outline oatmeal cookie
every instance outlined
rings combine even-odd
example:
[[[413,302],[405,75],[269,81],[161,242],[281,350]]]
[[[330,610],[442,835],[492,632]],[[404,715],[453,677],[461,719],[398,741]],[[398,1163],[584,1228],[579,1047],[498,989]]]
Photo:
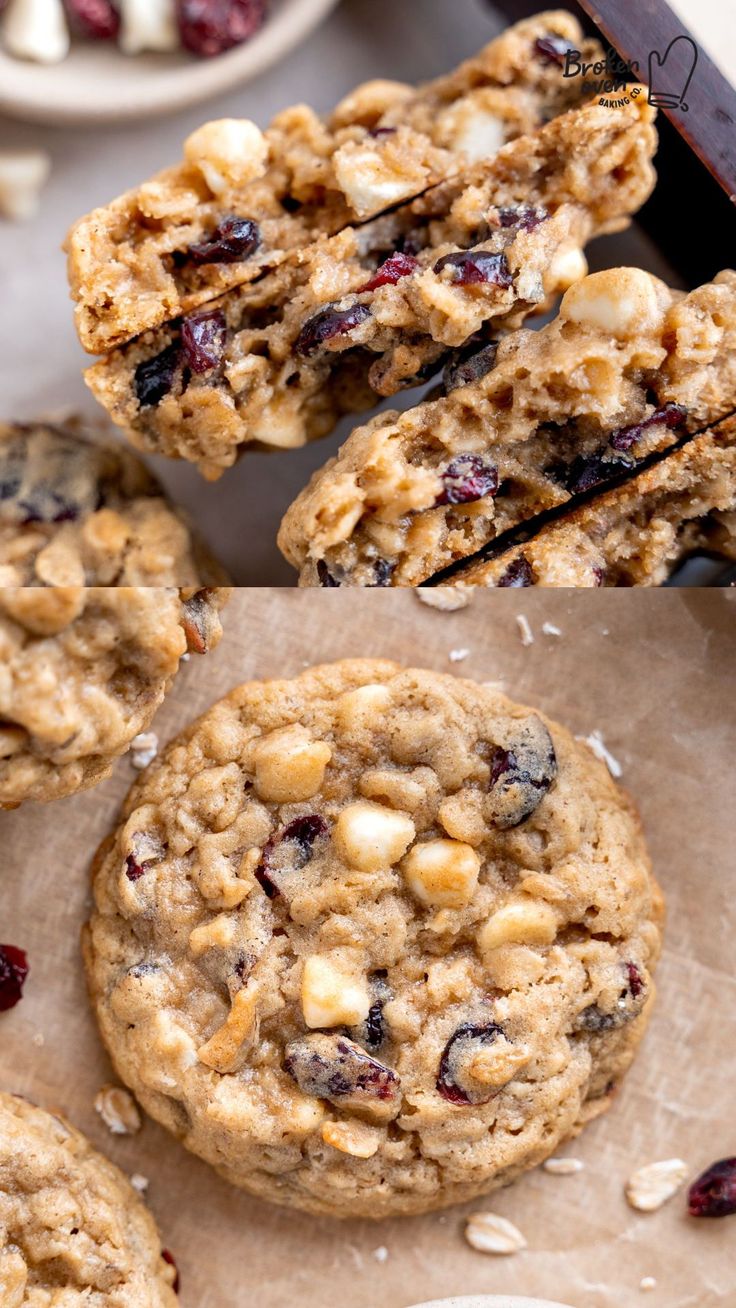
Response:
[[[625,483],[541,528],[534,537],[487,560],[474,562],[459,572],[456,580],[468,585],[504,587],[610,587],[653,586],[664,584],[679,564],[693,554],[703,553],[726,559],[736,559],[736,419],[732,418],[704,433]]]
[[[648,196],[655,180],[651,162],[656,143],[652,109],[632,92],[631,105],[615,110],[594,104],[561,115],[532,135],[520,137],[485,162],[383,217],[314,244],[254,284],[239,287],[196,312],[138,338],[87,370],[86,382],[113,418],[142,448],[197,461],[205,475],[218,476],[248,443],[291,448],[328,432],[343,412],[370,408],[377,398],[423,382],[469,342],[490,342],[492,332],[517,326],[588,271],[582,251],[590,236],[620,228]]]
[[[0,423],[0,586],[137,585],[204,586],[228,581],[223,569],[214,561],[181,512],[167,501],[162,488],[141,462],[121,446],[102,442],[73,421],[58,426],[41,421],[33,423]]]
[[[0,1300],[5,1308],[99,1308],[176,1308],[175,1269],[163,1256],[156,1224],[125,1176],[64,1119],[44,1111],[21,1098],[0,1091]]]
[[[226,588],[209,589],[60,587],[55,589],[9,588],[0,591],[0,807],[14,807],[26,800],[49,801],[96,784],[110,773],[114,761],[150,723],[187,650],[204,653],[218,644],[221,634],[219,611],[230,594]]]
[[[582,77],[564,77],[565,50],[576,49],[587,61],[604,58],[599,43],[583,37],[577,21],[566,11],[551,11],[517,24],[451,73],[417,89],[397,82],[373,81],[357,88],[325,119],[303,104],[282,111],[262,134],[252,122],[229,120],[206,124],[186,141],[183,161],[77,222],[67,237],[69,279],[81,343],[90,353],[102,353],[169,319],[188,312],[232,286],[257,278],[263,271],[320,236],[376,214],[415,195],[473,161],[491,156],[504,144],[586,98]]]
[[[620,268],[596,273],[575,284],[563,297],[558,318],[538,332],[522,329],[503,338],[487,372],[483,354],[449,377],[450,394],[404,413],[384,412],[351,435],[336,458],[324,465],[286,513],[278,538],[282,553],[300,572],[300,585],[418,585],[459,559],[467,558],[511,528],[600,485],[626,476],[641,460],[721,418],[733,408],[736,394],[736,272],[724,271],[713,281],[683,297],[640,269]]]
[[[117,829],[98,852],[94,876],[95,911],[84,935],[89,982],[103,1037],[120,1075],[147,1111],[232,1182],[273,1201],[343,1217],[414,1213],[469,1199],[537,1164],[608,1104],[614,1086],[630,1064],[646,1023],[660,938],[661,904],[635,813],[602,764],[562,728],[486,686],[376,660],[352,660],[311,669],[293,680],[250,683],[235,689],[172,743],[132,788]]]

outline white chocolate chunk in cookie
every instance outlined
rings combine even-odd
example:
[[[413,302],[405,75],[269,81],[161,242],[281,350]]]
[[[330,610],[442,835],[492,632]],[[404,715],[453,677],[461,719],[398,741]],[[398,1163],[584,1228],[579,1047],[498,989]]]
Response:
[[[444,908],[463,908],[470,903],[476,888],[480,866],[480,858],[474,849],[466,843],[448,839],[438,839],[416,845],[403,860],[402,869],[406,883],[416,898],[424,904]]]
[[[359,729],[379,724],[391,701],[391,695],[388,688],[379,684],[369,684],[340,696],[337,707],[339,724],[344,729]]]
[[[548,276],[548,284],[545,289],[549,292],[557,292],[568,289],[588,274],[588,263],[580,247],[573,246],[560,249],[551,261]]]
[[[577,282],[565,293],[560,306],[559,316],[563,320],[574,322],[620,337],[655,329],[663,318],[669,294],[666,287],[646,272],[635,268],[605,269],[589,276],[582,282]]]
[[[322,1125],[321,1134],[324,1142],[339,1151],[354,1157],[366,1159],[376,1154],[383,1138],[383,1132],[378,1128],[356,1121],[327,1121]]]
[[[404,199],[411,193],[413,186],[412,180],[399,170],[391,168],[377,145],[349,143],[335,153],[333,163],[338,183],[352,209],[358,217],[367,217]]]
[[[205,124],[189,136],[185,142],[184,153],[188,162],[199,169],[212,193],[218,196],[231,187],[239,187],[259,176],[264,172],[268,154],[268,145],[262,133],[256,124],[246,119],[220,119]]]
[[[367,980],[348,965],[339,955],[313,954],[305,959],[302,979],[301,996],[305,1024],[312,1029],[329,1028],[344,1025],[355,1025],[365,1020],[370,1008],[371,998]]]
[[[488,104],[488,94],[481,90],[471,94],[444,110],[438,121],[438,137],[454,151],[465,155],[469,163],[492,157],[504,145],[506,131],[504,123]]]
[[[313,740],[309,731],[298,723],[273,731],[257,743],[255,750],[255,787],[260,798],[276,803],[298,802],[313,797],[321,788],[326,767],[333,755],[327,743]]]
[[[334,841],[339,854],[353,867],[365,872],[372,872],[387,868],[398,862],[408,848],[415,836],[414,823],[407,815],[370,802],[358,802],[349,806],[340,813],[334,830]]]
[[[554,941],[557,929],[558,919],[554,909],[547,903],[521,896],[507,902],[490,917],[479,932],[478,941],[481,954],[486,954],[501,946],[509,944],[549,944]]]

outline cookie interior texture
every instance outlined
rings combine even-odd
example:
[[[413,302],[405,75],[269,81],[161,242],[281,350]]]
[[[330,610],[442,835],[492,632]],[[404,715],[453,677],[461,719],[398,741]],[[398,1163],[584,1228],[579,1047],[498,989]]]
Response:
[[[102,588],[61,587],[52,589],[18,588],[0,589],[0,807],[14,807],[26,800],[52,800],[93,785],[109,774],[113,762],[150,723],[188,649],[202,654],[218,643],[221,633],[219,611],[230,594],[226,587],[204,590],[142,587]]]
[[[61,1118],[44,1111],[21,1098],[0,1091],[0,1300],[4,1308],[44,1308],[55,1303],[66,1308],[176,1308],[178,1300],[173,1287],[175,1268],[163,1258],[155,1222],[122,1172],[94,1149],[82,1135]]]
[[[201,586],[226,582],[228,578],[203,545],[181,511],[168,502],[162,488],[139,459],[122,446],[104,442],[72,419],[65,423],[0,423],[0,586],[55,585],[160,585]]]
[[[653,993],[651,972],[659,952],[662,905],[634,810],[601,763],[563,729],[485,686],[375,660],[350,660],[309,670],[294,680],[251,683],[234,690],[170,745],[132,789],[118,828],[97,855],[94,882],[96,909],[84,936],[89,983],[104,1039],[121,1076],[147,1110],[229,1180],[272,1201],[338,1216],[416,1213],[471,1198],[539,1163],[608,1103],[643,1034]]]

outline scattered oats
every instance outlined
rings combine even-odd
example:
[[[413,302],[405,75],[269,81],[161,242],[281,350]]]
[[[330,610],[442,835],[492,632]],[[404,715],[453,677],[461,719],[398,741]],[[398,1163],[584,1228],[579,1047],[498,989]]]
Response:
[[[519,629],[522,646],[529,646],[534,643],[534,638],[530,624],[527,618],[524,614],[519,614],[515,616]]]
[[[501,679],[496,681],[484,681],[480,683],[483,687],[503,693],[504,693],[507,687],[507,683]]]
[[[0,216],[13,221],[25,221],[34,217],[39,211],[42,190],[48,179],[51,165],[50,156],[43,150],[1,150],[0,155]]]
[[[181,661],[190,661],[191,656],[189,652],[186,652],[181,655],[180,660]]]
[[[454,663],[462,661],[468,657],[470,653],[469,648],[456,648],[449,651],[449,660]]]
[[[465,1234],[468,1243],[475,1249],[481,1252],[502,1255],[512,1254],[527,1248],[527,1241],[521,1232],[511,1221],[491,1212],[477,1212],[467,1219]]]
[[[640,1289],[643,1291],[654,1290],[657,1286],[657,1282],[655,1277],[647,1276],[640,1281]]]
[[[41,1032],[37,1032],[33,1037],[33,1044],[37,1047],[42,1047],[45,1043],[45,1037]]]
[[[545,621],[542,626],[542,632],[546,635],[556,637],[562,637],[562,630],[554,624],[548,621]]]
[[[147,767],[155,758],[158,752],[158,738],[155,732],[139,733],[131,742],[131,762],[135,768],[141,770]]]
[[[149,1181],[147,1177],[141,1174],[136,1173],[131,1175],[130,1179],[132,1187],[140,1194],[144,1194],[148,1189],[149,1185]]]
[[[571,1157],[563,1157],[557,1158],[553,1157],[546,1160],[543,1165],[544,1170],[552,1174],[559,1175],[569,1175],[577,1173],[583,1170],[584,1164],[581,1160]]]
[[[101,1088],[94,1100],[94,1106],[112,1134],[128,1135],[137,1133],[141,1127],[141,1120],[138,1108],[131,1094],[121,1087],[106,1085]]]
[[[373,1256],[377,1262],[384,1263],[388,1260],[389,1254],[387,1247],[383,1246],[378,1246],[373,1252]]]
[[[471,596],[467,588],[459,585],[424,589],[416,589],[414,592],[420,602],[437,610],[451,612],[467,607],[470,602]]]
[[[687,1178],[688,1172],[687,1164],[682,1159],[674,1158],[644,1166],[631,1175],[625,1187],[626,1198],[633,1208],[645,1212],[657,1210],[674,1195]]]
[[[623,770],[622,766],[606,747],[600,731],[594,730],[589,736],[577,736],[576,739],[587,744],[598,759],[604,762],[614,778],[621,778]]]

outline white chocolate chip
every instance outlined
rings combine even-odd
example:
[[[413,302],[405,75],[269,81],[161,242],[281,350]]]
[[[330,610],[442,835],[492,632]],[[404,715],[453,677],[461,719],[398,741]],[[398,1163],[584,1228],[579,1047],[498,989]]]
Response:
[[[302,1008],[306,1025],[312,1029],[329,1028],[344,1025],[356,1025],[365,1020],[370,1009],[371,997],[366,979],[349,968],[345,962],[338,957],[322,954],[307,956],[304,965],[301,992]]]
[[[336,152],[332,159],[338,184],[356,215],[361,218],[369,217],[407,197],[411,188],[407,189],[407,177],[400,172],[392,170],[387,164],[379,147],[367,145],[358,145],[353,143],[351,147],[346,146]]]
[[[230,188],[241,186],[264,173],[268,152],[268,145],[260,129],[252,122],[246,119],[222,119],[206,123],[190,135],[185,143],[184,152],[188,162],[199,169],[213,194],[218,195]]]
[[[158,736],[153,732],[138,734],[131,743],[131,764],[137,769],[141,770],[147,767],[155,758],[158,752]]]
[[[468,1243],[475,1249],[481,1252],[502,1255],[512,1254],[527,1248],[527,1242],[520,1230],[509,1220],[491,1212],[477,1212],[467,1219],[465,1234]]]
[[[124,1088],[106,1084],[100,1089],[94,1100],[94,1107],[112,1134],[129,1135],[137,1133],[141,1127],[141,1117],[137,1106],[131,1094]]]
[[[438,138],[456,153],[462,153],[469,163],[487,159],[495,155],[505,142],[506,130],[502,120],[484,104],[484,91],[465,96],[442,112],[437,122]]]
[[[62,0],[11,0],[2,23],[2,35],[4,44],[9,53],[17,57],[47,64],[57,63],[65,58],[70,49],[70,37]]]
[[[146,51],[164,52],[179,49],[180,41],[176,17],[174,0],[120,0],[121,27],[119,41],[121,49],[127,54],[136,54]]]
[[[450,839],[435,839],[414,846],[402,863],[402,871],[408,888],[421,903],[438,908],[463,908],[469,904],[476,889],[481,862],[478,853],[468,844]]]
[[[344,694],[339,698],[337,705],[337,714],[340,725],[347,730],[357,730],[378,725],[381,721],[391,701],[391,692],[385,685],[371,683]]]
[[[402,858],[415,836],[415,826],[411,819],[404,813],[394,811],[379,804],[365,801],[352,804],[340,813],[334,828],[334,843],[339,853],[349,865],[365,872],[377,871],[391,867]]]
[[[482,954],[486,954],[497,948],[509,944],[549,944],[554,941],[557,930],[557,916],[554,909],[547,903],[527,896],[520,896],[503,905],[491,916],[480,930],[478,936],[479,947]]]
[[[583,1170],[584,1164],[582,1161],[573,1157],[553,1157],[546,1160],[543,1165],[543,1169],[551,1174],[558,1175],[570,1175],[578,1173]]]
[[[271,732],[257,743],[255,750],[255,787],[260,798],[275,803],[297,802],[311,798],[318,792],[322,784],[326,767],[332,756],[331,748],[325,743],[313,740],[308,730],[298,723]]]
[[[2,151],[0,153],[0,215],[13,221],[23,221],[33,218],[39,209],[41,192],[50,174],[50,156],[41,150],[18,151]]]
[[[657,1210],[672,1197],[686,1180],[688,1173],[688,1166],[682,1159],[672,1158],[644,1166],[633,1173],[626,1184],[625,1189],[626,1197],[631,1207],[646,1212]]]
[[[552,259],[546,281],[547,290],[557,292],[567,290],[578,281],[585,277],[589,271],[586,259],[579,247],[573,246],[559,250]]]
[[[640,332],[654,330],[662,321],[664,308],[658,282],[649,274],[634,268],[607,269],[591,275],[576,283],[565,293],[560,306],[559,315],[561,319],[573,322],[621,337]]]

